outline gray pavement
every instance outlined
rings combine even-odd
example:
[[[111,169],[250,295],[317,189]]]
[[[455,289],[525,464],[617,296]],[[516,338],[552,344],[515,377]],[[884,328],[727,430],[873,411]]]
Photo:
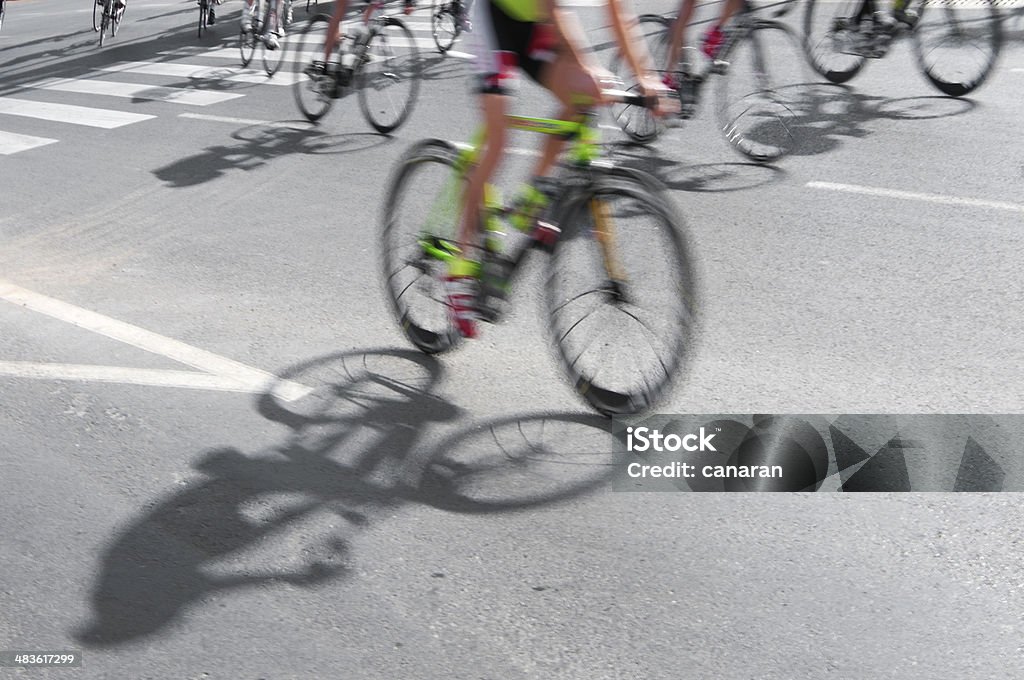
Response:
[[[290,88],[237,77],[236,36],[240,2],[225,3],[209,35],[196,39],[193,3],[131,1],[120,34],[99,50],[87,2],[20,0],[9,3],[0,42],[0,431],[0,649],[83,650],[79,670],[0,669],[0,677],[160,678],[879,678],[1019,677],[1024,675],[1019,495],[731,495],[622,494],[607,490],[604,421],[590,414],[564,382],[545,337],[539,296],[521,285],[512,317],[451,355],[432,360],[411,351],[388,313],[378,270],[377,232],[384,183],[399,154],[420,137],[467,140],[476,122],[466,59],[433,59],[413,118],[391,138],[373,135],[353,99],[343,99],[316,129],[300,123]],[[903,45],[844,88],[832,88],[812,145],[771,167],[750,165],[734,154],[716,129],[711,110],[660,140],[655,153],[617,150],[619,156],[659,174],[686,218],[703,286],[700,339],[684,379],[658,411],[685,413],[1019,413],[1024,395],[1024,249],[1020,121],[1024,112],[1024,22],[1018,10],[1006,22],[1008,42],[993,80],[965,101],[937,98]],[[588,456],[585,465],[517,469],[502,456],[527,441]],[[140,93],[125,98],[43,87],[56,79],[136,83]],[[237,96],[202,105],[148,99],[168,87]],[[441,458],[453,471],[494,468],[461,481],[420,475],[427,462]],[[126,71],[128,62],[198,67],[191,76]],[[516,107],[531,114],[551,109],[543,93],[527,83]],[[579,14],[598,45],[608,39],[598,10],[584,5]],[[409,21],[428,45],[428,14],[421,9]],[[669,11],[670,1],[644,0],[643,11]],[[514,157],[509,175],[526,170],[527,157]]]

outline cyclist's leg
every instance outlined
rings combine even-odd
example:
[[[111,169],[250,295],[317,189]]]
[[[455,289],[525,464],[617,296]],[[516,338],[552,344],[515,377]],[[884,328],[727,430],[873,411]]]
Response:
[[[558,53],[554,60],[542,68],[539,80],[543,86],[553,93],[562,106],[556,118],[562,120],[572,120],[582,109],[577,102],[580,98],[596,102],[600,99],[600,91],[595,85],[595,81],[571,51],[563,50]],[[547,135],[545,140],[541,155],[533,170],[533,177],[544,177],[550,173],[566,144],[566,140],[556,135]],[[528,67],[527,72],[532,72]]]
[[[255,0],[245,0],[240,21],[241,30],[246,31],[250,30],[252,25],[252,19],[254,10]]]
[[[681,50],[684,44],[686,27],[690,24],[697,0],[682,0],[677,18],[670,29],[670,41],[667,58],[667,62],[664,66],[665,70],[664,83],[674,89],[678,87],[674,73],[678,70]]]
[[[339,39],[340,25],[346,13],[348,4],[348,0],[337,0],[333,13],[328,24],[327,33],[324,48],[324,65],[328,64],[333,50]]]
[[[715,25],[705,34],[702,45],[702,49],[707,56],[711,58],[715,57],[725,38],[724,28],[728,21],[742,8],[744,0],[724,0],[721,12]]]

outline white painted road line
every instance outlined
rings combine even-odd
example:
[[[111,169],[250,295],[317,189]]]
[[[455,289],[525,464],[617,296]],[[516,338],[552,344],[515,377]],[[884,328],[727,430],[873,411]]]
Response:
[[[316,125],[303,121],[272,121],[213,115],[192,113],[181,113],[178,117],[182,118],[251,126],[258,126],[274,128],[293,129],[312,129]]]
[[[110,129],[150,119],[156,117],[151,115],[63,104],[59,104],[3,97],[0,101],[0,114],[4,114]]]
[[[175,77],[208,81],[223,81],[284,86],[290,86],[296,81],[298,73],[282,72],[271,78],[262,71],[247,70],[178,63],[131,61],[101,68],[102,71]]]
[[[246,96],[241,94],[217,92],[183,88],[156,87],[144,84],[87,79],[49,79],[26,85],[31,88],[136,99],[150,100],[197,106],[206,106]]]
[[[234,384],[237,391],[260,393],[273,386],[275,394],[285,400],[292,401],[308,394],[311,389],[292,381],[281,381],[275,376],[269,373],[118,320],[27,290],[0,278],[0,299],[127,344],[143,350],[157,354],[210,373]]]
[[[56,143],[58,140],[0,131],[0,155],[9,155],[48,144]]]
[[[263,390],[253,390],[250,385],[244,385],[231,378],[205,373],[157,369],[146,369],[91,365],[61,364],[46,364],[27,362],[16,362],[0,361],[0,376],[31,379],[101,382],[149,386],[255,393],[261,393]]]
[[[921,193],[873,187],[837,183],[813,181],[807,183],[805,187],[879,197],[928,202],[939,204],[992,209],[1024,213],[1024,204],[952,196],[936,194]]]

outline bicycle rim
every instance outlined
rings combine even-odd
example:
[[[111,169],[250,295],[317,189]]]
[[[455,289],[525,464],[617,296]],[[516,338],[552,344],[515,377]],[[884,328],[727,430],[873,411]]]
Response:
[[[840,84],[849,81],[862,69],[866,62],[866,57],[850,53],[852,46],[856,43],[859,26],[856,17],[865,0],[807,0],[804,15],[804,52],[811,67],[829,82]]]
[[[425,245],[445,247],[453,243],[464,184],[455,171],[457,151],[451,144],[438,140],[427,140],[416,145],[404,155],[391,179],[384,210],[382,237],[382,267],[387,295],[402,331],[413,345],[427,353],[443,352],[457,344],[460,337],[450,318],[442,283],[447,267],[446,263],[429,253]]]
[[[638,413],[650,409],[670,387],[691,347],[696,303],[696,278],[689,258],[683,222],[668,199],[649,190],[654,178],[640,178],[642,173],[617,169],[605,172],[594,184],[570,202],[559,221],[564,231],[551,256],[546,291],[550,331],[558,355],[575,390],[598,411],[607,415]],[[610,244],[607,256],[601,242]]]
[[[644,144],[654,141],[662,131],[661,125],[648,109],[626,104],[614,104],[611,108],[612,115],[620,129],[635,143]],[[649,14],[639,17],[639,29],[646,42],[657,72],[663,74],[666,65],[669,45],[668,32],[670,22],[662,16]],[[610,71],[625,83],[625,89],[634,94],[640,92],[634,73],[617,53],[610,65]]]
[[[459,30],[457,19],[451,7],[451,3],[443,0],[434,0],[431,10],[431,28],[434,41],[440,53],[444,54],[451,48],[458,36]]]
[[[286,48],[284,38],[280,38],[278,47],[275,49],[269,49],[265,41],[261,41],[262,49],[262,59],[264,68],[268,76],[272,77],[280,68],[283,62]],[[264,25],[276,26],[271,22],[271,17],[269,13],[265,19]],[[280,22],[281,18],[277,16],[277,21]],[[278,22],[277,26],[281,26]]]
[[[317,122],[329,111],[333,104],[333,100],[329,95],[329,90],[334,88],[333,76],[325,74],[312,78],[306,71],[313,61],[322,61],[329,19],[324,13],[313,17],[295,39],[291,41],[294,53],[292,57],[296,76],[293,86],[293,92],[297,104],[304,117],[311,122]],[[336,68],[336,62],[329,67]]]
[[[915,55],[925,77],[938,89],[945,94],[956,97],[963,96],[979,88],[993,71],[1001,48],[1002,40],[1001,20],[997,9],[990,0],[971,0],[957,3],[949,2],[934,3],[926,1],[917,5],[919,16],[913,32]]]
[[[801,133],[812,130],[806,124],[808,116],[801,113],[814,110],[811,84],[802,70],[798,46],[783,25],[763,21],[752,27],[748,34],[738,41],[730,52],[728,70],[718,81],[716,111],[723,134],[733,148],[747,158],[757,162],[771,162],[790,154],[798,147]]]
[[[360,105],[364,115],[374,129],[383,134],[388,134],[402,125],[408,117],[415,105],[420,83],[420,63],[415,41],[411,32],[401,20],[389,18],[383,21],[367,47],[363,63],[358,72],[358,88]]]

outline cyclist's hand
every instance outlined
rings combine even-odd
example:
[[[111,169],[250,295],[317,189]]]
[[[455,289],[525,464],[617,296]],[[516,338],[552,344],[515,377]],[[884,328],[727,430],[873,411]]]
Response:
[[[679,110],[678,100],[672,96],[672,91],[666,86],[653,74],[646,74],[638,83],[641,94],[651,103],[650,110],[656,117],[663,117],[667,115],[678,114]]]

